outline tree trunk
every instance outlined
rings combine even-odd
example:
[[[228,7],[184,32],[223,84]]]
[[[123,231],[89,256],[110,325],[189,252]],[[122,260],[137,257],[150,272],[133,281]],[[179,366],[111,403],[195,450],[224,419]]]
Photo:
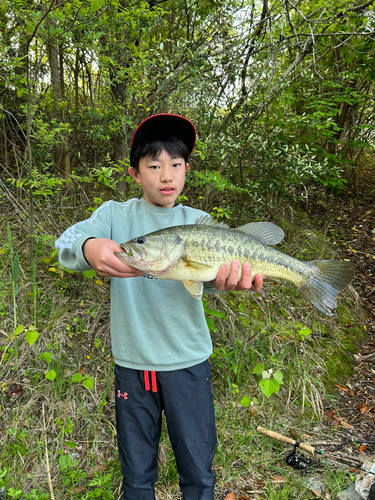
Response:
[[[61,99],[64,92],[64,84],[63,80],[64,76],[63,61],[63,54],[61,44],[59,47],[50,41],[49,37],[47,37],[46,47],[47,49],[47,54],[50,70],[52,94],[54,101],[55,110],[58,120],[63,120],[63,112],[58,109],[58,104]],[[65,144],[58,144],[53,146],[53,155],[54,173],[60,176],[62,172],[65,178],[70,177],[70,171],[66,171],[65,157],[68,153]],[[47,28],[49,24],[49,20],[47,18]],[[70,159],[68,163],[70,166]]]
[[[128,42],[128,31],[125,27],[122,31],[117,34],[116,43],[116,47],[113,56],[117,64],[110,66],[111,84],[111,89],[114,102],[120,116],[118,118],[121,123],[120,131],[113,135],[113,154],[112,159],[114,164],[118,164],[129,156],[129,151],[127,143],[126,131],[122,117],[126,115],[127,103],[127,80],[126,75],[118,76],[118,71],[122,71],[129,66],[129,59],[127,54]],[[120,0],[120,9],[127,9],[129,3],[125,0]],[[127,189],[127,183],[123,181],[117,186],[126,193]]]

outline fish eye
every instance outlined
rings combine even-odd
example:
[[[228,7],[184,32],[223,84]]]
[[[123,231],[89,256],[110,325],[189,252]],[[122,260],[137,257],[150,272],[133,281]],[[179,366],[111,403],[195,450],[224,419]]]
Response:
[[[146,238],[144,237],[140,237],[137,239],[137,243],[142,244],[146,242]]]

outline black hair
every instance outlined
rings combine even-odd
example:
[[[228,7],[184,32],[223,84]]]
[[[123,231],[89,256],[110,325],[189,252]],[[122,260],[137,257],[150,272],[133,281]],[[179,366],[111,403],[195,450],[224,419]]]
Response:
[[[157,136],[150,140],[142,142],[139,145],[132,155],[132,167],[139,171],[139,163],[142,158],[149,158],[147,157],[155,158],[164,150],[173,158],[184,158],[185,162],[188,162],[190,151],[185,142],[173,136]]]

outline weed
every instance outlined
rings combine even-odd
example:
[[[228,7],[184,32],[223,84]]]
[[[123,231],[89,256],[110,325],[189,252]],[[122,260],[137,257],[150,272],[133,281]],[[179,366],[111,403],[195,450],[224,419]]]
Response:
[[[84,499],[86,500],[98,498],[104,500],[110,500],[114,499],[114,495],[111,491],[113,484],[113,478],[111,473],[107,473],[102,475],[96,473],[92,479],[87,484],[89,488],[93,488],[93,490],[88,492]]]
[[[26,500],[49,500],[50,498],[50,494],[42,491],[43,490],[37,489],[33,489],[28,493],[24,493],[23,495],[23,499]]]

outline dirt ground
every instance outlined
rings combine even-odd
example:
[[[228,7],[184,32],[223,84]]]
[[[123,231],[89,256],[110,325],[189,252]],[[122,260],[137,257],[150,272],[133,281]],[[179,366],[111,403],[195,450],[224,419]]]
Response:
[[[336,242],[338,252],[341,257],[355,263],[356,267],[355,277],[352,284],[359,295],[361,303],[366,312],[367,321],[364,327],[368,336],[360,350],[354,357],[354,372],[345,385],[337,385],[337,394],[342,405],[341,409],[327,408],[327,425],[340,425],[340,431],[344,430],[340,424],[341,420],[347,424],[345,430],[349,439],[366,440],[375,442],[375,179],[371,178],[358,190],[361,194],[354,198],[350,192],[339,198],[335,197],[328,197],[326,202],[319,202],[311,206],[311,213],[318,216],[329,227],[328,231]],[[375,455],[375,444],[369,443],[363,445],[360,453]]]

